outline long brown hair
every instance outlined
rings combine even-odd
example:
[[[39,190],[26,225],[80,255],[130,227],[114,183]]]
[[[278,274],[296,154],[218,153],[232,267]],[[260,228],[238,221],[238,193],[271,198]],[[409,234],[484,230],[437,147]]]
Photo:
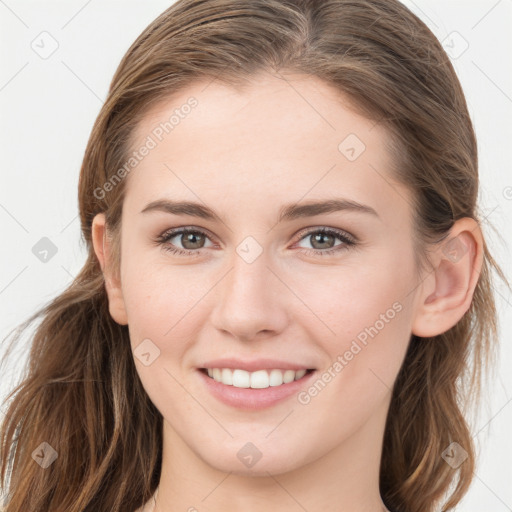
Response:
[[[13,341],[36,319],[42,319],[34,334],[24,378],[11,394],[1,432],[1,482],[7,496],[6,512],[123,512],[135,510],[150,498],[160,481],[163,418],[148,397],[136,373],[127,327],[116,324],[109,314],[104,278],[90,239],[94,215],[105,211],[108,229],[115,243],[113,270],[119,270],[119,230],[126,178],[106,190],[105,184],[117,176],[129,157],[134,129],[151,106],[200,79],[215,79],[235,87],[260,70],[291,70],[320,78],[350,98],[360,114],[385,126],[394,139],[392,149],[398,179],[414,193],[414,220],[420,260],[427,263],[426,244],[443,242],[456,219],[467,217],[483,222],[477,207],[478,184],[477,143],[462,89],[448,55],[428,27],[397,0],[178,0],[146,28],[121,60],[88,142],[80,172],[79,197],[81,228],[88,250],[87,260],[71,286],[17,328]],[[411,335],[408,351],[395,383],[385,431],[380,476],[380,492],[388,507],[397,511],[415,511],[451,510],[462,498],[472,481],[476,454],[464,409],[479,396],[483,371],[493,365],[496,356],[497,324],[491,270],[507,281],[484,242],[484,260],[470,309],[453,328],[433,338],[421,339]],[[456,471],[440,455],[455,440],[469,455]],[[58,457],[47,468],[35,463],[36,455],[53,458]]]

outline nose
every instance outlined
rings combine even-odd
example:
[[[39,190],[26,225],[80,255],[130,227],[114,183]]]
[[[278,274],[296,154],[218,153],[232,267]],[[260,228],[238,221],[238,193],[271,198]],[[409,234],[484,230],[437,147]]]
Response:
[[[264,252],[256,260],[249,263],[237,254],[234,255],[230,269],[217,286],[217,293],[218,301],[212,313],[212,322],[215,328],[223,333],[244,341],[270,337],[277,335],[285,329],[289,319],[289,312],[286,307],[286,299],[290,292],[271,268]]]

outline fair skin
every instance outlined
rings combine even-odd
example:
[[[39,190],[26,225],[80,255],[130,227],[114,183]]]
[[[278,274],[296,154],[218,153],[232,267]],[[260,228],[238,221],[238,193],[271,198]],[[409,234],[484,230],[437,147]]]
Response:
[[[457,237],[468,252],[454,262],[437,250],[431,252],[433,270],[419,275],[413,262],[411,192],[391,179],[390,158],[385,146],[386,133],[381,126],[354,113],[325,83],[310,77],[286,75],[287,80],[262,73],[242,92],[215,82],[200,82],[149,112],[137,128],[134,148],[139,148],[153,128],[193,95],[199,103],[129,174],[122,215],[120,280],[107,271],[109,248],[103,213],[96,216],[93,223],[93,246],[105,275],[111,316],[117,323],[128,326],[133,350],[146,338],[159,348],[161,354],[148,366],[133,358],[143,386],[164,418],[163,464],[155,512],[244,510],[248,512],[281,511],[381,512],[384,508],[379,492],[379,468],[385,423],[393,386],[412,333],[424,338],[442,333],[454,325],[469,308],[482,260],[482,235],[476,222],[467,218],[456,221],[449,238]],[[198,367],[202,361],[223,357],[249,360],[264,356],[302,364],[317,371],[307,388],[349,350],[354,339],[390,310],[395,302],[400,308],[331,381],[308,404],[298,403],[297,394],[256,412],[224,404],[207,391]],[[372,207],[378,215],[351,210],[339,211],[277,222],[282,205],[343,198]],[[159,211],[141,212],[148,203],[162,198],[197,202],[214,210],[221,221]],[[186,236],[175,235],[165,244],[195,252],[191,255],[172,254],[154,241],[169,229],[189,226],[206,233],[190,243]],[[315,243],[315,230],[324,227],[346,232],[357,238],[357,244],[323,256],[319,253],[344,244],[335,235]],[[352,162],[337,147],[350,134],[356,134],[367,148]],[[264,251],[251,264],[238,254],[237,246],[250,235]],[[251,468],[241,463],[236,453],[250,441],[263,455]]]

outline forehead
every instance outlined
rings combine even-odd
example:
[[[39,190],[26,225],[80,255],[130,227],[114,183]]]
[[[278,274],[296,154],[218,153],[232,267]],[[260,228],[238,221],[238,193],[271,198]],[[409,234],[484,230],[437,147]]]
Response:
[[[132,146],[135,151],[151,139],[151,148],[130,175],[127,196],[146,202],[163,195],[198,200],[223,202],[228,206],[250,206],[248,201],[254,197],[272,198],[280,203],[299,200],[307,194],[308,198],[347,195],[361,202],[372,200],[374,209],[384,208],[396,200],[399,185],[392,182],[390,173],[393,163],[386,145],[389,141],[388,134],[382,126],[356,113],[346,96],[315,77],[288,74],[277,77],[266,73],[254,77],[244,88],[236,88],[211,80],[199,81],[173,95],[148,111],[137,127]]]
[[[222,132],[235,136],[237,143],[243,137],[250,137],[253,146],[274,141],[278,131],[281,143],[310,140],[312,145],[317,145],[319,137],[328,138],[328,142],[336,142],[345,132],[356,134],[374,147],[387,135],[384,129],[371,120],[357,114],[348,96],[316,77],[287,73],[276,75],[263,72],[250,78],[243,86],[234,86],[210,79],[195,82],[184,89],[174,92],[148,111],[136,129],[134,138],[138,143],[161,124],[168,124],[162,135],[168,141],[186,130],[188,136],[193,129],[198,139],[202,135],[219,137]],[[222,143],[229,145],[230,138],[224,137]],[[277,144],[267,144],[273,148]],[[188,107],[193,100],[194,106]]]

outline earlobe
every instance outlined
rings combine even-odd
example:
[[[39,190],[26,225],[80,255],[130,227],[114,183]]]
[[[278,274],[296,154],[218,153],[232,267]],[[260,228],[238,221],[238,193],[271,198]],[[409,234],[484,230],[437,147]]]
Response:
[[[126,309],[120,281],[115,276],[111,275],[109,262],[110,246],[110,242],[107,235],[104,213],[100,213],[94,217],[92,225],[92,239],[93,247],[103,273],[105,281],[105,286],[108,297],[110,314],[116,323],[123,325],[128,325]]]
[[[455,222],[447,238],[436,252],[433,261],[434,268],[428,276],[424,279],[418,299],[418,303],[412,327],[412,334],[421,337],[431,337],[444,333],[456,324],[463,316],[470,307],[475,289],[481,269],[483,258],[483,238],[479,225],[474,219],[464,218]]]

